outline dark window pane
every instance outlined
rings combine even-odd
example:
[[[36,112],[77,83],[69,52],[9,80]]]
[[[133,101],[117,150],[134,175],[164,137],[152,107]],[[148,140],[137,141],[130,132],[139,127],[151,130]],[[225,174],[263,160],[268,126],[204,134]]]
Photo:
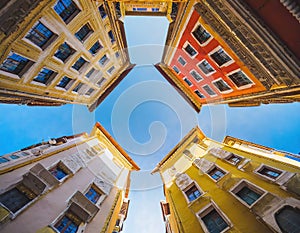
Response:
[[[90,76],[94,73],[95,69],[93,67],[85,76],[88,78],[90,78]]]
[[[194,185],[186,191],[185,192],[186,196],[187,196],[189,201],[192,201],[196,199],[201,196],[201,193],[195,185]]]
[[[84,42],[84,41],[93,31],[89,25],[90,24],[85,24],[79,31],[75,33],[75,37],[82,42]]]
[[[240,190],[240,191],[235,194],[239,197],[249,205],[252,205],[255,201],[261,197],[261,194],[258,193],[252,190],[246,186],[244,187]]]
[[[74,68],[74,69],[79,71],[87,61],[85,60],[81,57],[73,64],[72,68]]]
[[[218,180],[226,174],[223,172],[223,171],[216,167],[216,168],[213,169],[208,173],[213,179]]]
[[[37,76],[33,79],[34,81],[42,83],[47,85],[48,84],[51,82],[51,77],[53,77],[55,73],[53,73],[55,72],[46,68],[44,68],[39,72],[38,76]]]
[[[186,63],[186,61],[181,57],[179,57],[178,61],[183,67]]]
[[[49,170],[49,171],[53,176],[59,180],[60,180],[67,176],[67,173],[57,165],[57,166],[54,167]]]
[[[294,208],[290,206],[286,206],[280,210],[275,214],[275,218],[278,225],[283,233],[296,233],[300,232],[300,220],[299,222],[300,216],[300,211],[298,208]]]
[[[70,0],[59,0],[55,6],[54,5],[54,9],[66,23],[70,22],[80,11],[74,2]]]
[[[98,42],[100,41],[97,41],[89,50],[89,52],[93,55],[94,55],[102,48],[104,47]]]
[[[267,176],[273,179],[277,178],[282,172],[277,170],[265,167],[262,167],[264,168],[260,170],[259,173],[263,175]]]
[[[59,48],[54,55],[56,57],[63,61],[64,61],[70,56],[75,53],[75,50],[68,45],[67,43],[62,43],[64,44],[61,44]]]
[[[104,55],[99,61],[99,62],[101,65],[105,65],[108,61],[108,59],[107,55]]]
[[[85,195],[89,200],[95,204],[99,199],[101,195],[100,194],[100,193],[96,191],[92,186],[87,193]]]
[[[112,74],[112,73],[115,69],[115,67],[113,66],[111,67],[106,71],[110,74]]]
[[[219,233],[221,232],[228,227],[228,225],[220,215],[214,208],[213,210],[206,215],[207,216],[202,217],[202,219],[205,225],[210,233]]]
[[[0,65],[0,69],[8,72],[14,74],[18,75],[24,70],[26,66],[26,65],[31,61],[17,54],[13,53],[14,54],[9,55],[4,62]]]
[[[226,91],[231,90],[231,89],[226,82],[222,80],[219,80],[212,83],[217,87],[215,88],[218,88],[222,93],[222,91]]]
[[[113,32],[110,30],[108,33],[109,37],[111,41],[111,43],[114,43],[115,42],[115,38]]]
[[[203,89],[211,96],[216,95],[216,94],[208,85],[204,85],[206,86],[203,86]]]
[[[10,161],[6,158],[0,156],[0,164],[3,163]]]
[[[189,73],[193,76],[192,77],[197,81],[199,81],[203,80],[203,79],[199,73],[194,70]]]
[[[74,92],[78,92],[79,90],[83,85],[83,83],[79,83],[73,90]]]
[[[195,93],[196,93],[198,97],[203,98],[204,98],[206,97],[202,94],[201,94],[199,90],[196,90]]]
[[[173,70],[178,74],[180,71],[176,66],[173,66]]]
[[[91,87],[86,93],[86,95],[90,96],[94,91],[93,87],[92,89]]]
[[[64,88],[69,84],[72,79],[68,78],[69,77],[64,76],[57,85],[59,87]]]
[[[106,18],[107,15],[103,5],[102,4],[99,8],[99,11],[102,19]]]
[[[226,63],[232,59],[225,53],[223,49],[220,49],[214,53],[210,55],[215,62],[220,66]]]
[[[201,62],[198,66],[203,72],[204,74],[208,74],[214,71],[213,67],[205,60]]]
[[[248,79],[246,75],[241,71],[239,71],[230,75],[229,76],[230,79],[234,82],[237,87],[239,87],[250,84],[252,83],[250,79]]]
[[[189,79],[185,78],[184,77],[184,81],[190,86],[192,86],[193,85],[191,81]]]
[[[80,223],[80,221],[77,216],[76,216],[72,214],[70,214],[63,216],[55,225],[55,227],[59,232],[64,233],[76,233],[79,225]]]
[[[196,30],[192,32],[192,33],[196,39],[197,39],[200,44],[202,44],[208,40],[211,36],[200,24],[196,29]]]
[[[190,46],[189,44],[184,48],[187,53],[191,56],[194,56],[197,52],[191,47],[193,46]]]

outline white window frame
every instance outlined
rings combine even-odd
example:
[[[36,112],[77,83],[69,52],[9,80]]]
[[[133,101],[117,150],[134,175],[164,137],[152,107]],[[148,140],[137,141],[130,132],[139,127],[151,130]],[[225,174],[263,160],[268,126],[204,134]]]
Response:
[[[55,80],[57,81],[57,77],[59,77],[59,72],[54,69],[50,68],[49,68],[46,66],[42,66],[42,68],[38,70],[38,72],[34,75],[33,75],[31,80],[30,83],[38,86],[47,87],[53,84],[54,83],[56,83]],[[54,72],[55,73],[57,74],[53,77],[53,79],[49,85],[46,85],[46,84],[35,81],[34,80],[36,76],[37,78],[38,74],[45,68]],[[53,74],[50,76],[51,77]]]
[[[187,61],[181,56],[179,56],[177,60],[180,65],[184,67],[185,65],[186,67]],[[182,59],[184,62],[184,64],[183,64],[178,60]]]
[[[202,221],[202,217],[205,217],[213,209],[217,211],[218,213],[226,223],[227,223],[228,227],[224,229],[221,233],[223,233],[229,230],[233,225],[229,218],[228,218],[222,210],[218,207],[214,201],[211,201],[211,202],[199,211],[196,213],[196,217],[197,217],[204,232],[206,233],[210,233],[205,224],[203,220]]]
[[[187,40],[182,47],[182,49],[189,57],[193,59],[194,58],[198,55],[198,52]],[[192,47],[196,52],[196,54],[192,56],[185,50],[185,47],[189,46],[188,45]]]
[[[203,25],[204,24],[202,24],[198,21],[194,26],[190,33],[194,40],[202,47],[206,46],[214,37],[213,36]],[[211,36],[207,41],[202,44],[197,40],[193,34],[193,30],[194,32],[199,25],[205,29]]]
[[[241,163],[243,162],[241,161],[245,158],[241,156],[231,152],[231,154],[225,158],[224,159],[225,161],[235,166],[236,166]],[[229,158],[233,155],[239,158],[241,160],[239,162],[235,164],[236,163],[231,163],[233,162],[229,161]]]
[[[227,50],[223,50],[225,49],[219,45],[220,46],[218,46],[208,53],[209,56],[212,61],[219,67],[226,67],[234,63],[236,61],[225,51]],[[220,66],[211,56],[211,55],[219,50],[222,49],[231,60],[227,62]]]
[[[245,72],[242,72],[244,71],[240,69],[236,69],[236,70],[229,72],[226,76],[233,84],[238,90],[241,90],[250,88],[256,84],[247,76]],[[241,71],[251,82],[252,83],[239,87],[233,82],[229,76],[230,75],[234,74],[234,73],[238,72]]]
[[[200,82],[204,80],[204,78],[203,78],[201,74],[200,76],[200,74],[197,70],[193,69],[189,72],[192,77],[196,82]],[[193,76],[192,73],[193,71],[197,73],[201,78],[200,80],[196,80]]]
[[[216,70],[207,59],[203,59],[199,62],[198,62],[196,66],[197,66],[197,67],[201,72],[201,73],[205,74],[203,75],[207,77],[210,76],[216,72]],[[214,70],[207,74],[204,73],[204,71],[202,71],[202,69],[198,66],[203,62],[206,61]]]
[[[279,179],[285,174],[285,171],[271,166],[265,164],[261,164],[258,168],[253,171],[256,174],[260,177],[267,180],[276,182]],[[273,179],[260,173],[259,171],[263,169],[264,168],[269,168],[270,170],[274,169],[276,171],[281,172],[281,173],[278,177]]]
[[[229,174],[229,171],[226,170],[215,164],[206,172],[206,174],[207,176],[216,183],[217,183],[221,180],[226,177],[227,174]],[[220,178],[217,180],[216,180],[212,177],[211,176],[209,173],[214,169],[216,168],[222,171],[223,173],[224,171],[224,175]]]
[[[212,81],[213,86],[222,94],[227,94],[232,92],[233,90],[229,85],[224,79],[220,77],[221,78],[215,79],[217,80]],[[225,85],[229,87],[229,90],[223,91],[219,90],[218,87],[214,84],[219,81],[223,81],[225,84]]]
[[[204,191],[201,189],[196,181],[192,180],[192,181],[188,186],[183,189],[181,189],[182,192],[189,206],[193,203],[197,201],[199,199],[204,195]],[[194,184],[200,193],[201,193],[200,196],[195,199],[196,200],[190,201],[188,198],[185,192],[190,189]]]
[[[175,65],[173,65],[172,68],[173,70],[177,75],[181,73],[180,69]],[[174,68],[175,66],[177,68],[179,72],[177,73]]]
[[[195,95],[201,99],[206,99],[206,97],[203,93],[198,90],[200,89],[195,89],[194,91]],[[199,91],[200,94],[204,96],[204,98],[202,98],[196,94],[196,91]]]
[[[211,87],[207,84],[206,84],[202,86],[202,88],[206,94],[210,96],[210,97],[214,97],[218,95],[217,94],[212,87]],[[214,95],[210,95],[204,88],[206,86],[207,86],[215,92],[215,94]]]
[[[75,79],[70,78],[71,80],[66,86],[65,88],[59,87],[57,86],[62,78],[65,76],[69,78],[67,75],[61,75],[59,79],[58,78],[54,88],[58,90],[65,91],[66,91],[70,90],[74,83],[75,83]]]
[[[267,195],[268,191],[267,191],[256,185],[252,183],[245,179],[242,179],[229,190],[229,193],[233,195],[235,198],[245,206],[250,209],[266,195]],[[253,191],[257,192],[262,195],[254,202],[250,205],[249,206],[246,202],[236,195],[237,192],[241,190],[244,186],[250,187],[254,190]],[[246,183],[246,185],[243,184]]]

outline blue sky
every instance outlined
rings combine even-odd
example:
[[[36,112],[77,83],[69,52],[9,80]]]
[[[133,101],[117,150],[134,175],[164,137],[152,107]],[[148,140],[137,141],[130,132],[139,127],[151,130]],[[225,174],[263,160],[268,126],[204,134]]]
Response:
[[[141,167],[141,173],[133,173],[130,196],[131,200],[128,217],[124,227],[124,233],[134,233],[165,232],[160,211],[159,201],[163,199],[162,187],[158,176],[149,174],[154,167],[180,140],[188,131],[198,124],[208,137],[221,141],[225,135],[229,135],[274,148],[295,153],[300,152],[300,103],[271,105],[247,108],[230,108],[226,106],[205,106],[198,115],[161,76],[151,64],[158,62],[161,57],[161,50],[165,40],[168,24],[166,18],[155,17],[151,18],[143,17],[125,17],[125,26],[131,59],[132,63],[137,63],[138,65],[103,102],[94,113],[89,113],[85,106],[77,106],[67,105],[59,107],[32,107],[0,104],[0,154],[5,154],[51,138],[83,132],[90,132],[96,120],[100,122],[120,143]]]

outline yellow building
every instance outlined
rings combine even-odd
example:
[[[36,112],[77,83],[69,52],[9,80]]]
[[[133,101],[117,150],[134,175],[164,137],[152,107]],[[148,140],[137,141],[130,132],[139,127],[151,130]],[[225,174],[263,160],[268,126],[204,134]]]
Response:
[[[84,133],[71,136],[52,139],[48,142],[40,143],[0,157],[0,178],[1,182],[0,189],[0,228],[2,233],[20,232],[29,233],[34,232],[43,233],[66,232],[103,232],[120,232],[127,215],[129,202],[128,197],[130,185],[130,174],[132,170],[140,170],[137,165],[100,124],[96,123],[90,135]]]
[[[18,0],[12,4],[8,1],[1,6],[0,41],[0,102],[33,105],[61,105],[67,103],[87,105],[92,112],[101,102],[126,75],[133,67],[129,60],[123,22],[119,18],[115,11],[110,10],[107,2],[86,0],[47,0],[37,1],[31,0],[24,3]]]
[[[162,210],[167,232],[173,233],[210,232],[247,232],[251,233],[282,232],[300,232],[300,226],[300,184],[300,163],[284,156],[280,152],[241,140],[227,136],[221,144],[206,137],[199,128],[195,128],[157,165],[153,172],[159,172],[163,181],[166,200],[161,202]]]

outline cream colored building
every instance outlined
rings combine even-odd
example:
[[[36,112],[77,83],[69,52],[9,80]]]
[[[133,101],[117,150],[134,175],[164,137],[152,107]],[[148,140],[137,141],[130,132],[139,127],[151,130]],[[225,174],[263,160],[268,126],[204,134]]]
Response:
[[[33,105],[60,105],[68,103],[87,105],[92,112],[101,102],[126,75],[133,67],[129,60],[123,22],[119,18],[115,11],[111,11],[107,2],[99,1],[75,0],[65,0],[37,1],[31,0],[24,3],[17,1],[12,4],[8,2],[2,6],[0,21],[0,102]]]
[[[2,233],[21,232],[92,232],[121,232],[124,219],[126,219],[129,201],[128,196],[130,181],[130,172],[139,168],[98,122],[89,135],[85,133],[68,137],[52,139],[48,142],[38,144],[0,157],[1,188],[0,201],[0,228]]]

